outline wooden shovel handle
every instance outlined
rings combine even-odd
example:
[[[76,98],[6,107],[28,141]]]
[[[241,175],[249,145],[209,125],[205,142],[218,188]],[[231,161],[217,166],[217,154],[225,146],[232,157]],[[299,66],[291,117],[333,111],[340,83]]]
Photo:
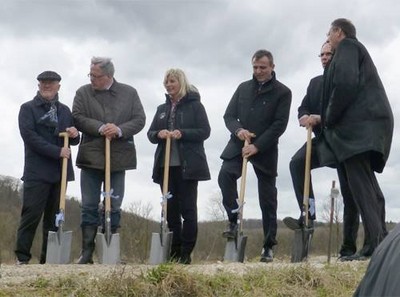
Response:
[[[239,232],[242,232],[242,225],[244,203],[245,191],[246,186],[247,170],[248,157],[243,157],[242,166],[242,171],[240,187],[239,198],[239,207],[241,207],[241,209],[239,213],[239,223],[240,221],[239,230],[240,228]],[[244,146],[248,146],[249,144],[250,143],[246,140],[245,139]]]
[[[66,192],[67,176],[68,158],[64,157],[63,156],[62,165],[61,184],[59,208],[61,212],[65,212],[65,202]],[[63,147],[68,149],[69,145],[69,136],[67,132],[61,132],[60,134],[59,132],[59,137],[63,137],[64,138],[64,142]]]
[[[239,201],[240,203],[244,203],[245,189],[246,185],[247,169],[248,157],[243,157],[242,170],[241,182],[240,186]],[[244,147],[248,146],[250,144],[248,140],[245,140],[244,143]],[[253,133],[251,133],[251,137],[255,137],[257,136]]]
[[[165,150],[164,168],[163,177],[163,185],[162,192],[163,196],[162,207],[163,225],[166,226],[167,214],[167,203],[166,198],[165,198],[168,192],[169,174],[171,146],[171,138],[169,134],[166,139]]]
[[[163,179],[163,188],[162,192],[164,196],[165,195],[168,193],[169,173],[170,160],[171,146],[171,138],[169,135],[166,139],[165,152],[164,166]]]
[[[304,184],[303,203],[305,215],[305,225],[308,226],[308,222],[309,218],[308,216],[309,208],[309,199],[310,189],[311,167],[311,159],[312,139],[311,141],[312,133],[312,126],[309,126],[307,130],[307,139],[306,148],[305,169]]]
[[[106,212],[110,212],[111,208],[111,199],[110,194],[111,196],[110,190],[111,192],[110,176],[111,172],[110,165],[110,144],[111,140],[106,137],[105,138],[105,210]]]

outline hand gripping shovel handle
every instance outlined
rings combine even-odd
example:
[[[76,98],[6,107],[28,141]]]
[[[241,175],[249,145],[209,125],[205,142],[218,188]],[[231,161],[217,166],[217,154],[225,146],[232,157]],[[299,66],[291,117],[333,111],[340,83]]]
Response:
[[[68,158],[64,157],[63,156],[62,165],[61,185],[60,196],[60,200],[59,207],[60,213],[62,213],[63,216],[65,212],[65,202],[66,192],[67,178],[67,174]],[[63,137],[64,139],[64,143],[63,147],[68,149],[69,145],[69,136],[67,132],[61,132],[63,133],[59,133],[59,137]],[[61,224],[64,222],[60,222]]]
[[[305,214],[305,225],[307,228],[309,219],[308,215],[309,211],[309,196],[310,192],[311,162],[311,155],[312,143],[311,139],[312,135],[312,126],[309,126],[307,130],[307,137],[306,150],[305,171],[304,187],[303,200],[303,206]]]
[[[246,182],[247,172],[247,167],[248,159],[247,157],[243,157],[242,168],[242,173],[240,186],[239,199],[239,208],[241,208],[239,212],[239,232],[241,235],[243,224],[242,225],[243,216],[244,201],[245,193]],[[248,146],[249,142],[245,139],[244,146]]]
[[[162,193],[163,197],[162,204],[162,212],[161,217],[162,215],[161,229],[162,233],[166,231],[167,221],[167,197],[168,193],[169,175],[170,160],[171,146],[171,138],[168,134],[168,137],[166,138],[165,153],[164,165],[163,180],[163,184]]]
[[[111,237],[111,220],[110,216],[111,208],[111,184],[110,180],[111,180],[110,176],[111,172],[110,163],[110,141],[111,140],[106,137],[105,138],[105,231],[106,239],[107,243],[110,243]]]

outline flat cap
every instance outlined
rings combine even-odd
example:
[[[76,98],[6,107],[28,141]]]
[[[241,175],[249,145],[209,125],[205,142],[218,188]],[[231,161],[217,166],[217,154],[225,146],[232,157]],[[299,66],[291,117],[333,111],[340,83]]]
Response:
[[[44,71],[37,76],[37,80],[40,81],[61,81],[61,76],[55,72],[53,71]]]

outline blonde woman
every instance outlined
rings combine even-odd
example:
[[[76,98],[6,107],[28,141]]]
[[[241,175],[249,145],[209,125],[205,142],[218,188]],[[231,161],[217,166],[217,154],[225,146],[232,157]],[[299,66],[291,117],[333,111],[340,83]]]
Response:
[[[171,137],[171,154],[169,174],[169,191],[172,196],[167,203],[167,220],[169,229],[173,232],[173,237],[170,257],[172,261],[178,261],[183,264],[191,264],[191,255],[197,239],[197,193],[198,181],[210,179],[210,175],[203,144],[210,134],[210,127],[207,115],[204,107],[200,101],[200,94],[194,86],[190,85],[184,72],[179,69],[171,69],[166,72],[163,83],[167,93],[165,102],[158,107],[147,136],[151,142],[157,145],[154,162],[153,175],[153,181],[162,187],[163,179],[162,172],[163,172],[166,138]]]

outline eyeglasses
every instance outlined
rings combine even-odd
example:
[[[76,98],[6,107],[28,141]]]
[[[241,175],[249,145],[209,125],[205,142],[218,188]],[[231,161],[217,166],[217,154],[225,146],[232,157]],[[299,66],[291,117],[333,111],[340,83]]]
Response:
[[[91,73],[90,73],[86,75],[90,78],[97,79],[101,78],[105,76],[105,74],[99,75],[95,75]]]
[[[328,56],[332,56],[334,54],[331,52],[325,52],[320,54],[319,53],[318,57]]]

